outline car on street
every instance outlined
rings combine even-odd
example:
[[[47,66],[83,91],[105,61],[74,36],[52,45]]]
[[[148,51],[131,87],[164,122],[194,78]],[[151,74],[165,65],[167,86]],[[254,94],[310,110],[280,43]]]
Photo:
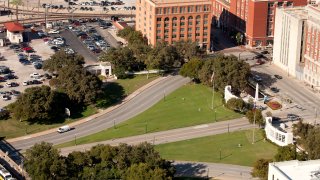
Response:
[[[1,99],[3,99],[5,101],[9,100],[11,98],[7,95],[1,95]]]
[[[276,87],[271,87],[270,90],[274,93],[278,93],[279,91],[280,90]]]
[[[64,125],[66,126],[61,126],[63,127],[58,128],[57,132],[62,133],[72,130],[71,129],[68,125]]]
[[[253,80],[257,82],[261,82],[262,80],[262,78],[258,75],[254,75],[253,78]]]
[[[276,74],[276,75],[273,76],[277,79],[282,79],[282,76]]]
[[[8,87],[15,87],[19,86],[19,84],[15,82],[6,82],[5,86],[6,85]]]
[[[292,121],[299,120],[301,119],[301,117],[295,114],[287,114],[287,118]]]
[[[25,81],[21,84],[23,84],[23,86],[27,86],[31,84],[31,81]]]

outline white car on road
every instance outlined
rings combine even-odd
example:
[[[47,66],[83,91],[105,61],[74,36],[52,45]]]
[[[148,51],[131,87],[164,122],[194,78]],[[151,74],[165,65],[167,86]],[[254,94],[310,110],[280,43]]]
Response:
[[[34,78],[40,77],[42,76],[38,73],[33,73],[29,75],[31,76],[29,77]]]

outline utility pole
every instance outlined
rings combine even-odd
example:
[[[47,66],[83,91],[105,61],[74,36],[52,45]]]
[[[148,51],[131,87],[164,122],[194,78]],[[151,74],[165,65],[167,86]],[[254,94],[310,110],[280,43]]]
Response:
[[[212,87],[212,98],[211,109],[214,110],[214,84],[215,86],[214,79],[214,72],[213,72],[211,77]]]

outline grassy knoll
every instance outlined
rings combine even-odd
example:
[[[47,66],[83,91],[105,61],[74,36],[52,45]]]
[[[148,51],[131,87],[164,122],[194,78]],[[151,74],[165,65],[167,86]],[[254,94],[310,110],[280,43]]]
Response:
[[[223,134],[199,138],[177,142],[159,145],[156,146],[156,150],[158,150],[163,158],[168,159],[176,160],[195,161],[206,162],[223,163],[241,165],[248,166],[252,166],[257,159],[262,158],[272,159],[275,154],[276,154],[277,148],[276,146],[268,142],[263,140],[262,131],[256,131],[256,143],[252,144],[252,130],[248,130],[246,131],[242,131]],[[238,144],[241,144],[242,146],[238,148]],[[221,150],[221,161],[220,158],[220,148]]]
[[[89,106],[80,113],[75,115],[74,117],[66,119],[63,123],[59,123],[47,125],[43,124],[29,124],[26,122],[19,122],[18,120],[12,119],[4,120],[0,120],[0,137],[12,138],[34,133],[47,130],[53,128],[61,126],[61,125],[71,123],[82,118],[87,117],[96,113],[97,111],[96,107]]]
[[[114,138],[124,137],[142,134],[152,132],[161,131],[195,125],[199,124],[215,122],[215,119],[219,121],[237,118],[242,116],[222,106],[222,98],[220,94],[216,92],[215,96],[216,118],[211,108],[211,101],[212,93],[211,89],[205,86],[196,84],[189,84],[180,88],[171,94],[166,96],[165,98],[146,111],[129,120],[118,125],[114,129],[113,127],[97,133],[81,138],[77,139],[77,144],[84,144],[92,142],[96,142]],[[58,147],[73,146],[74,142],[69,142],[61,145]]]
[[[38,124],[30,124],[12,119],[4,120],[0,120],[0,137],[5,136],[8,138],[12,138],[22,136],[28,134],[36,133],[42,131],[61,126],[64,124],[72,123],[76,120],[87,117],[96,113],[98,109],[92,106],[89,106],[81,112],[76,114],[72,114],[72,118],[68,119],[62,123],[57,123],[48,125]],[[145,75],[141,75],[126,79],[122,80],[118,80],[113,83],[108,89],[110,93],[108,94],[113,94],[114,101],[110,102],[110,104],[115,103],[123,97],[123,95],[127,95],[133,92],[139,88],[157,78],[159,76],[156,74],[150,74],[148,80]],[[123,92],[118,92],[120,88]]]

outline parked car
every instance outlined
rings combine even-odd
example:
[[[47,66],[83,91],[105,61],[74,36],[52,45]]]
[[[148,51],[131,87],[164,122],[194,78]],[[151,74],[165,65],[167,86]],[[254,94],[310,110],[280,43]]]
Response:
[[[301,117],[295,114],[287,114],[287,118],[292,121],[299,120],[301,119]]]
[[[15,82],[7,82],[5,85],[8,87],[14,87],[19,86],[19,84]]]
[[[282,76],[276,74],[276,75],[273,76],[278,79],[282,79]]]
[[[60,31],[52,29],[52,30],[49,31],[48,34],[59,34],[60,32]]]
[[[262,78],[258,75],[254,75],[253,78],[255,81],[260,82],[262,81]]]
[[[42,76],[38,73],[33,73],[29,75],[31,76],[29,77],[34,78]]]
[[[23,86],[27,86],[31,84],[31,81],[25,81],[21,84],[23,84]]]

